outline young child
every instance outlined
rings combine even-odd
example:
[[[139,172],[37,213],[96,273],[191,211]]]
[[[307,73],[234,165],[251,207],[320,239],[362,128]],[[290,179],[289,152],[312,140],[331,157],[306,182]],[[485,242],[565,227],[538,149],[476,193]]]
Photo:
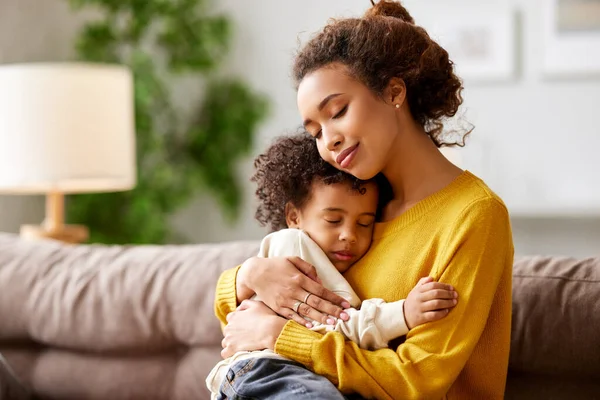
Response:
[[[426,290],[421,286],[428,280],[421,280],[412,291],[419,290],[423,296],[408,296],[407,300],[387,303],[380,299],[370,299],[361,301],[342,275],[367,252],[371,243],[373,230],[380,204],[379,186],[375,180],[360,181],[354,177],[331,166],[320,158],[314,138],[307,134],[279,138],[266,152],[258,157],[255,162],[256,172],[252,179],[258,186],[256,193],[260,203],[256,213],[257,220],[263,225],[269,225],[274,232],[263,239],[259,253],[260,257],[285,257],[298,256],[314,266],[323,286],[348,300],[352,307],[346,311],[351,318],[347,321],[331,319],[331,326],[312,321],[302,315],[300,306],[308,301],[310,294],[301,302],[296,303],[293,310],[306,319],[308,328],[321,333],[336,331],[365,349],[377,349],[387,347],[390,340],[406,335],[409,329],[421,324],[443,318],[456,303],[455,293],[436,283]],[[283,358],[270,350],[249,352],[240,352],[229,358],[218,363],[205,380],[214,398],[227,398],[219,391],[229,368],[233,363],[253,357]],[[431,300],[446,300],[447,307],[440,308],[438,302]]]

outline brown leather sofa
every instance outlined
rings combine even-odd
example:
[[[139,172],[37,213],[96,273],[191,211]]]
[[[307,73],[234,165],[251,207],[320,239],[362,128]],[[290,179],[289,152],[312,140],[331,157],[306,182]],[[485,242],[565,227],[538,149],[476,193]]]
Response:
[[[0,234],[0,352],[26,387],[42,399],[89,400],[153,399],[194,400],[210,398],[203,383],[206,375],[219,358],[221,335],[219,325],[213,314],[214,287],[219,274],[257,252],[258,242],[240,242],[209,245],[166,246],[71,246],[49,241],[31,242],[9,234]],[[600,399],[600,258],[583,260],[568,258],[527,257],[515,260],[513,287],[513,324],[509,374],[506,399]]]

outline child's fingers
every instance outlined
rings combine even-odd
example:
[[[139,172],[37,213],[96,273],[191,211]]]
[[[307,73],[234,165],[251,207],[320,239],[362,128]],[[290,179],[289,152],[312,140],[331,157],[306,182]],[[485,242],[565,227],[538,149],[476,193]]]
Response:
[[[433,311],[432,311],[424,313],[423,316],[424,322],[431,322],[439,320],[447,316],[449,312],[448,308],[443,310]]]
[[[437,299],[453,299],[459,297],[455,291],[450,291],[442,289],[433,289],[435,290],[430,290],[420,294],[419,300],[423,301],[427,301]]]
[[[433,311],[451,308],[458,304],[456,299],[449,300],[445,300],[435,299],[437,300],[432,300],[422,303],[421,310],[423,312]]]
[[[418,281],[417,286],[420,286],[433,281],[433,278],[431,277],[423,277]]]
[[[420,286],[420,291],[422,292],[439,289],[444,290],[452,291],[454,290],[453,286],[446,284],[438,282],[429,282]]]

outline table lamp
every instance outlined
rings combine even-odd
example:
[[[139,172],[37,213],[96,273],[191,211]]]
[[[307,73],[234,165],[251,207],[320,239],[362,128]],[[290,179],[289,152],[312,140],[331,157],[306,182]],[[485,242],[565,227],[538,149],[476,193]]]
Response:
[[[136,182],[135,140],[132,73],[125,67],[112,65],[77,63],[36,63],[0,65],[0,193],[15,194],[46,194],[46,218],[40,226],[26,225],[21,226],[21,235],[30,238],[48,238],[78,244],[88,239],[88,229],[81,225],[64,225],[64,194],[122,191],[132,189]]]

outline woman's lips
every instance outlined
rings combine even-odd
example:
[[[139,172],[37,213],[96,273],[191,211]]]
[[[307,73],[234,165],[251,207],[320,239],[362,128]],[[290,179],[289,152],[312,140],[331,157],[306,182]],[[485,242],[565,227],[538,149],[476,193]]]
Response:
[[[357,144],[344,150],[337,156],[336,161],[341,168],[347,168],[351,163],[356,154],[359,145],[357,142]]]

